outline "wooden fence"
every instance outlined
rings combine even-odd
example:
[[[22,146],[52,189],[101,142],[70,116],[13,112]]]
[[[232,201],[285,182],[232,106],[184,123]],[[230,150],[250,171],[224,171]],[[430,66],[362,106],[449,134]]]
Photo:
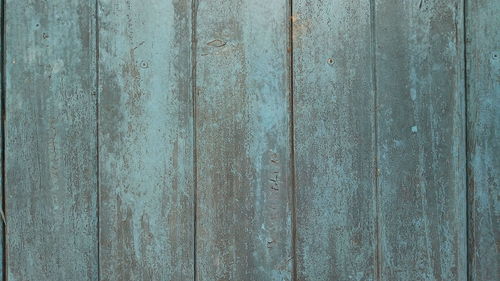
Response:
[[[437,280],[500,281],[500,113],[500,2],[496,0],[193,0],[4,0],[2,6],[2,124],[3,278],[10,281],[135,280],[258,281]]]

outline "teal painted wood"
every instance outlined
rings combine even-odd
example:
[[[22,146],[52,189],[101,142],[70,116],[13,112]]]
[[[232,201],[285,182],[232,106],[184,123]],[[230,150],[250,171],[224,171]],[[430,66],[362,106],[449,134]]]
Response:
[[[293,2],[294,112],[297,208],[297,270],[298,280],[375,280],[376,242],[375,183],[374,94],[370,1],[361,0],[321,1],[299,0]]]
[[[425,1],[375,0],[376,59],[378,148],[380,231],[380,280],[466,280],[466,234],[464,96],[463,4],[461,0],[445,1],[430,0]]]
[[[499,156],[500,32],[500,4],[492,0],[466,1],[466,31],[464,29],[463,0],[425,0],[413,1],[379,0],[293,1],[293,33],[290,39],[289,1],[239,0],[231,1],[151,0],[145,5],[142,0],[106,0],[64,1],[6,0],[5,84],[6,106],[5,137],[5,178],[8,226],[8,280],[194,280],[260,280],[461,280],[499,280]],[[464,81],[464,31],[467,35],[467,77]],[[99,12],[99,38],[96,38],[96,7]],[[293,99],[290,90],[290,70],[294,74]],[[287,51],[293,39],[293,65]],[[466,163],[468,170],[468,207],[466,195]],[[467,85],[467,121],[465,114],[465,85]],[[293,171],[295,175],[295,203],[293,193]],[[100,53],[96,65],[96,42]],[[296,209],[296,225],[291,214]]]
[[[191,2],[187,0],[150,1],[146,4],[138,0],[99,0],[99,122],[100,256],[101,280],[191,280],[194,275],[194,230],[193,140],[191,77]]]
[[[7,0],[5,14],[6,122],[5,150],[6,162],[6,201],[8,217],[8,280],[97,280],[97,268],[96,161],[95,14],[95,1],[63,0],[39,1]]]
[[[198,188],[197,205],[197,280],[291,280],[292,251],[291,242],[291,155],[289,90],[288,17],[287,1],[244,0],[228,1],[198,1],[196,24],[196,84],[197,184]]]
[[[469,223],[469,271],[471,281],[489,281],[500,280],[500,138],[499,134],[500,126],[500,2],[491,0],[481,0],[479,1],[467,1],[467,17],[466,21],[467,41],[467,60],[468,120],[467,125],[468,145],[467,149],[468,153]]]

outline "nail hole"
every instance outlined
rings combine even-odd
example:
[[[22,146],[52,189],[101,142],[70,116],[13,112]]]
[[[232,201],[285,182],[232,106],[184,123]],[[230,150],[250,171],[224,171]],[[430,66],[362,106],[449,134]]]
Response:
[[[327,63],[329,64],[333,64],[333,62],[334,62],[332,58],[328,58]]]

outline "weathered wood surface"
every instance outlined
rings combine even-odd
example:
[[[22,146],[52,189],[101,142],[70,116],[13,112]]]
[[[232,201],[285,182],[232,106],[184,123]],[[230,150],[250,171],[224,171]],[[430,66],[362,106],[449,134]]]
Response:
[[[292,251],[291,242],[291,147],[289,111],[289,73],[287,1],[245,0],[228,1],[216,0],[212,1],[198,1],[196,11],[196,82],[197,196],[197,280],[291,280]]]
[[[380,280],[466,280],[466,233],[464,101],[463,11],[462,0],[440,1],[436,0],[420,1],[376,0],[375,7],[377,121],[378,177],[380,260]]]
[[[6,199],[8,219],[8,280],[97,280],[97,266],[96,165],[96,147],[95,14],[95,1],[63,0],[39,1],[17,0],[7,0],[5,12],[6,124],[5,152],[6,158]]]
[[[9,281],[34,280],[376,280],[448,280],[497,281],[500,277],[499,185],[500,29],[500,4],[493,0],[414,0],[346,0],[324,1],[302,0],[153,0],[149,1],[129,0],[5,0],[4,69],[5,120],[3,180],[8,230],[5,257]]]
[[[99,0],[99,188],[100,262],[101,280],[192,280],[194,273],[193,139],[191,77],[191,1],[186,0],[152,1],[146,2],[137,0]]]
[[[375,280],[376,247],[375,178],[374,99],[371,18],[370,1],[325,1],[299,0],[293,2],[294,112],[297,208],[297,280]]]
[[[469,219],[469,273],[471,281],[489,281],[500,280],[500,138],[499,134],[500,130],[500,2],[492,0],[481,0],[477,1],[467,1],[466,19],[467,57],[467,91],[468,119],[467,125],[468,145],[467,149],[468,155]]]

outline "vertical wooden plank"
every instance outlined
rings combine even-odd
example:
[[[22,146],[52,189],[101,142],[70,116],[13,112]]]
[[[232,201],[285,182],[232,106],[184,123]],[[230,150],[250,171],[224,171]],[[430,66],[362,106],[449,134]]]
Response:
[[[463,32],[463,2],[459,0],[448,1],[428,0],[410,1],[388,0],[375,0],[377,103],[380,208],[381,280],[466,280],[466,230],[464,133]]]
[[[99,0],[99,171],[100,191],[100,254],[101,280],[191,280],[193,276],[194,229],[193,186],[193,139],[191,79],[191,0],[156,0],[147,2],[136,0]]]
[[[489,281],[500,280],[500,138],[499,134],[500,126],[500,2],[492,0],[484,0],[472,1],[468,0],[466,5],[467,13],[466,26],[467,36],[467,82],[468,88],[467,109],[468,161],[469,211],[469,265],[470,281]]]
[[[97,280],[97,275],[96,156],[95,1],[63,0],[39,1],[17,0],[6,0],[6,35],[6,137],[5,142],[8,227],[8,277],[9,281],[22,280]]]
[[[288,34],[288,1],[242,0],[230,1],[217,0],[213,1],[198,1],[196,27],[197,53],[196,57],[197,109],[196,113],[198,202],[197,207],[197,275],[199,280],[291,280],[291,181],[289,109]]]
[[[375,276],[375,263],[376,249],[374,196],[375,184],[374,112],[374,99],[371,18],[370,2],[365,0],[341,0],[329,1],[297,0],[293,3],[294,115],[296,163],[297,219],[297,280],[373,280]]]

